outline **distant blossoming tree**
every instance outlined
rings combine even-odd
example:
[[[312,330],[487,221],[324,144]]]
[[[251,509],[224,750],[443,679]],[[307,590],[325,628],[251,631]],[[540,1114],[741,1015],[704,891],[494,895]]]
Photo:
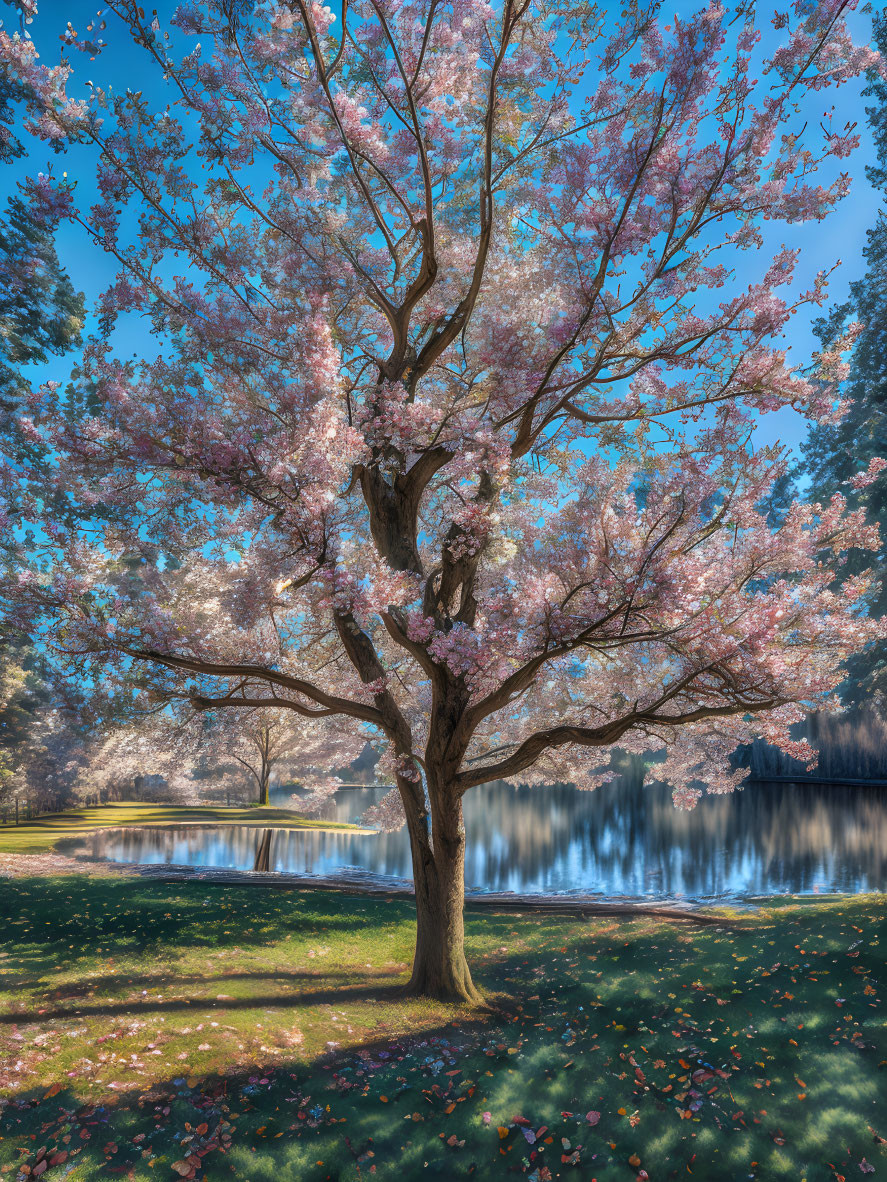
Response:
[[[257,791],[257,802],[261,805],[268,805],[272,775],[277,777],[287,772],[286,757],[296,753],[301,737],[297,719],[282,717],[282,711],[267,711],[248,710],[239,718],[231,711],[222,717],[237,718],[238,725],[231,748],[230,755],[242,769],[247,772]]]
[[[364,743],[356,729],[322,723],[279,708],[275,705],[238,707],[228,702],[223,710],[215,711],[215,700],[193,696],[190,702],[199,709],[211,711],[202,727],[191,724],[186,731],[205,764],[215,766],[233,763],[246,773],[256,789],[256,800],[261,805],[268,805],[272,779],[298,782],[309,794],[297,797],[299,812],[317,812],[343,782],[334,769],[345,767],[360,755]]]
[[[879,64],[875,53],[850,43],[847,0],[797,0],[766,35],[778,48],[765,55],[751,6],[710,4],[667,25],[641,0],[631,0],[617,27],[589,0],[355,0],[333,13],[312,0],[186,3],[165,29],[130,0],[108,5],[158,67],[157,100],[89,84],[75,95],[69,62],[44,68],[29,36],[1,34],[2,54],[30,97],[30,134],[96,154],[98,201],[86,208],[69,182],[44,173],[30,182],[31,209],[49,225],[68,218],[121,263],[80,366],[95,390],[88,413],[65,417],[54,382],[34,392],[20,426],[52,464],[7,463],[1,479],[38,526],[6,588],[12,611],[68,669],[125,686],[130,673],[214,709],[273,708],[319,724],[344,721],[381,743],[397,789],[379,815],[404,818],[411,840],[418,926],[411,992],[476,999],[463,948],[464,792],[489,780],[570,780],[591,788],[612,747],[667,751],[657,770],[689,808],[703,776],[714,792],[733,788],[727,754],[757,734],[795,750],[787,727],[838,684],[840,662],[876,634],[855,606],[862,580],[829,591],[842,552],[877,540],[838,495],[827,505],[792,503],[778,529],[758,509],[783,467],[780,451],[750,446],[754,418],[787,405],[820,420],[834,412],[844,339],[805,377],[774,344],[795,311],[823,299],[825,278],[791,296],[795,252],[763,253],[761,223],[824,218],[847,189],[848,177],[829,166],[857,145],[853,130],[804,131],[805,99]],[[122,316],[142,316],[159,339],[155,355],[120,361],[114,333]],[[67,26],[69,52],[102,53],[101,28]],[[79,524],[45,510],[53,490],[80,507]],[[740,284],[732,269],[744,250],[759,261],[755,281]]]
[[[299,812],[317,811],[342,782],[326,769],[345,766],[359,754],[363,743],[353,730],[335,729],[275,708],[229,707],[223,711],[201,714],[180,703],[177,708],[168,706],[124,723],[109,723],[93,737],[80,777],[81,790],[88,793],[107,788],[128,794],[139,777],[162,776],[168,792],[183,800],[196,801],[207,786],[242,789],[245,777],[253,783],[258,804],[266,805],[273,775],[298,781],[309,794],[298,798]]]
[[[53,694],[51,685],[42,677],[41,663],[34,653],[7,636],[0,634],[0,802],[4,807],[18,800],[40,808],[56,808],[72,799],[79,774],[88,757],[88,729],[75,703]]]
[[[125,724],[98,729],[92,737],[77,783],[78,795],[87,799],[97,794],[127,800],[139,795],[144,781],[152,783],[156,792],[156,778],[162,778],[164,798],[180,803],[193,802],[198,798],[199,786],[192,775],[199,758],[195,728],[177,725],[171,720],[143,717]]]

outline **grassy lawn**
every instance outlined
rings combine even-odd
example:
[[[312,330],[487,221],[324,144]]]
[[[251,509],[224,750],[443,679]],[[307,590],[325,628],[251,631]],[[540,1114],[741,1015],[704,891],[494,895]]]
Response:
[[[0,961],[0,1094],[10,1099],[0,1115],[0,1173],[17,1178],[241,1179],[245,1182],[371,1178],[564,1178],[584,1182],[644,1178],[832,1180],[887,1175],[887,1034],[884,1022],[884,897],[779,902],[729,926],[699,928],[644,919],[571,918],[468,911],[467,938],[477,980],[497,1008],[488,1013],[396,1000],[412,952],[413,918],[410,902],[309,891],[281,891],[70,876],[0,881],[0,915],[6,917]]]
[[[75,809],[55,814],[48,814],[29,822],[0,824],[0,853],[35,853],[49,850],[61,839],[79,836],[98,829],[131,826],[174,827],[189,825],[239,825],[272,828],[355,829],[359,826],[310,819],[290,810],[269,807],[239,808],[161,805],[129,802],[120,802],[87,809]]]

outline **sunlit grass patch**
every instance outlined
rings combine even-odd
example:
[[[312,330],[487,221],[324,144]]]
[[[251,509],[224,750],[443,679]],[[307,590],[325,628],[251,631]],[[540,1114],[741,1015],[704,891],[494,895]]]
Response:
[[[265,807],[239,808],[163,805],[134,802],[116,802],[93,808],[73,809],[55,814],[50,814],[16,825],[13,819],[0,826],[0,853],[30,854],[50,850],[61,840],[81,836],[100,829],[137,826],[168,828],[191,825],[213,825],[328,830],[360,830],[359,826],[308,818],[291,810]]]

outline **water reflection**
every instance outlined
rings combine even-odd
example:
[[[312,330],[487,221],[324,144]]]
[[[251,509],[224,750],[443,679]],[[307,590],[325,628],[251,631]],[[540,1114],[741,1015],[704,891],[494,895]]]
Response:
[[[465,804],[468,845],[465,880],[473,889],[529,893],[582,892],[632,896],[705,898],[753,894],[883,890],[887,885],[887,790],[807,785],[753,785],[731,796],[703,798],[692,814],[674,810],[668,789],[655,785],[644,789],[636,780],[624,778],[588,794],[566,786],[522,789],[495,783],[469,792]],[[108,830],[79,841],[77,852],[118,861],[253,869],[262,828]],[[410,857],[405,833],[368,835],[337,832],[274,831],[269,864],[273,870],[328,876],[349,866],[400,878],[410,878]],[[351,821],[385,792],[379,789],[343,790],[327,804],[326,820]],[[288,792],[272,803],[290,803]]]

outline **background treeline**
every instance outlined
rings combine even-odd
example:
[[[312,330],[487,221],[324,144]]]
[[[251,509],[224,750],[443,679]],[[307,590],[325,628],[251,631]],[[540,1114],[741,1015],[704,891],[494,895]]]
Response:
[[[794,781],[815,780],[829,783],[854,782],[887,784],[887,722],[873,711],[853,709],[842,715],[812,715],[798,728],[796,737],[806,739],[818,753],[818,765],[810,772],[804,764],[760,739],[737,754],[739,766],[748,767],[751,779],[768,781],[786,779]]]
[[[813,427],[803,447],[803,459],[793,476],[808,498],[826,502],[835,492],[845,496],[852,507],[863,507],[887,541],[887,468],[867,487],[856,492],[848,482],[876,457],[887,457],[887,215],[882,207],[867,235],[864,273],[851,284],[849,298],[814,326],[824,351],[855,322],[863,326],[852,353],[850,373],[843,392],[852,405],[840,424]],[[819,766],[809,774],[803,764],[760,741],[742,755],[754,779],[782,777],[887,781],[887,728],[882,720],[887,714],[887,642],[881,641],[851,660],[841,694],[848,711],[845,715],[813,717],[798,729],[797,738],[806,738],[819,753]],[[869,180],[882,193],[887,192],[887,82],[872,73],[865,94],[872,101],[865,109],[876,147],[875,161],[865,169]],[[866,598],[867,611],[882,619],[887,613],[887,545],[874,558],[869,552],[851,551],[842,575],[845,579],[873,566],[875,578]],[[875,42],[879,51],[887,57],[887,15],[881,13],[874,21]]]

